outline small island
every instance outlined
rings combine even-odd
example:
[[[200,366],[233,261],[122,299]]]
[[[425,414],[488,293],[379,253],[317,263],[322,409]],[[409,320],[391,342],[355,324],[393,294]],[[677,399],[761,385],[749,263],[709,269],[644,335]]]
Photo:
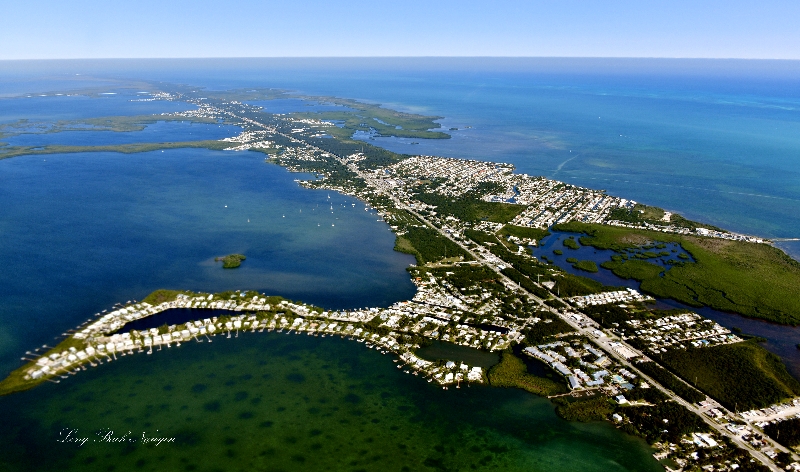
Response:
[[[238,268],[241,264],[242,261],[246,260],[245,256],[241,254],[231,254],[226,256],[220,257],[216,257],[215,260],[217,262],[222,261],[224,269],[231,269]]]

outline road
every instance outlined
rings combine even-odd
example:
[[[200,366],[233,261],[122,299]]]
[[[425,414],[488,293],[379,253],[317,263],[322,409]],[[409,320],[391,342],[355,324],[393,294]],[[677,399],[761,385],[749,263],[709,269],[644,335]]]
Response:
[[[508,286],[516,286],[522,293],[526,294],[530,301],[549,310],[557,315],[579,333],[585,336],[612,358],[629,370],[635,373],[673,400],[697,415],[717,433],[728,438],[739,447],[746,450],[754,457],[774,472],[781,471],[770,458],[704,414],[700,408],[688,402],[664,387],[640,371],[630,362],[610,346],[611,341],[618,342],[635,352],[639,352],[620,339],[606,337],[596,338],[592,332],[576,323],[571,319],[548,306],[539,298],[519,286],[501,272],[499,268],[485,260],[481,254],[472,250],[460,241],[438,227],[390,193],[386,193],[383,189],[373,185],[372,188],[381,194],[391,199],[395,206],[412,214],[422,222],[457,245],[476,260],[495,271],[500,279],[504,281]],[[369,185],[373,177],[363,173],[354,166],[349,166],[346,160],[339,156],[298,139],[280,132],[274,128],[246,117],[240,116],[228,110],[218,109],[220,111],[245,122],[282,136],[296,143],[301,143],[318,151],[332,155],[341,163],[349,168]],[[528,320],[522,320],[519,332],[527,326]],[[560,297],[553,295],[559,301],[566,304]],[[586,315],[574,310],[588,319]]]

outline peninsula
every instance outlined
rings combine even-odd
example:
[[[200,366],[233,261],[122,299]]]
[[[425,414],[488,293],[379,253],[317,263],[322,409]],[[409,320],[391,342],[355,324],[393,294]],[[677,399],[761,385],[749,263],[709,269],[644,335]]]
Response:
[[[186,342],[210,342],[212,336],[236,337],[241,330],[346,337],[397,357],[398,368],[446,388],[475,383],[520,388],[552,398],[561,417],[573,420],[608,419],[629,433],[643,436],[658,449],[657,458],[669,458],[683,468],[700,464],[720,470],[776,470],[798,459],[794,451],[764,433],[789,425],[800,407],[800,383],[789,375],[779,360],[759,345],[689,310],[658,311],[648,303],[655,297],[671,298],[697,306],[709,306],[787,324],[800,323],[800,303],[793,294],[800,281],[800,265],[759,237],[732,233],[599,191],[515,172],[510,164],[425,156],[399,155],[351,138],[364,127],[382,135],[444,138],[440,132],[429,132],[430,118],[388,112],[381,107],[325,98],[345,108],[342,112],[275,115],[241,101],[277,96],[275,91],[194,92],[180,87],[160,93],[159,99],[184,101],[196,105],[195,110],[165,116],[234,124],[243,130],[238,136],[215,142],[211,148],[265,153],[267,162],[316,176],[299,183],[305,187],[333,190],[357,197],[376,210],[396,235],[396,250],[412,254],[418,263],[408,268],[417,295],[387,308],[333,311],[256,292],[197,293],[188,291],[156,291],[141,302],[126,304],[94,318],[71,332],[55,347],[44,346],[0,384],[0,395],[26,389],[43,382],[58,382],[122,355],[156,352]],[[642,282],[641,291],[606,286],[589,278],[572,275],[532,255],[530,249],[553,230],[577,233],[564,247],[564,253],[586,245],[618,251],[603,267]],[[414,354],[418,348],[433,339],[502,353],[502,362],[487,372],[456,359],[429,361]],[[133,322],[157,318],[166,311],[187,308],[225,310],[231,312],[166,326],[131,328]],[[667,269],[630,254],[665,243],[677,243],[690,255]],[[544,363],[562,378],[559,383],[527,373],[523,360]],[[13,155],[66,152],[62,147],[3,151]],[[593,262],[575,260],[575,265],[588,273],[599,270]],[[202,147],[204,141],[176,144]]]

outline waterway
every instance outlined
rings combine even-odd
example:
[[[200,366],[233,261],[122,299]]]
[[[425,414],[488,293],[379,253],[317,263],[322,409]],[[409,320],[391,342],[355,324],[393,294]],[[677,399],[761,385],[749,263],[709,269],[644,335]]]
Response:
[[[476,349],[451,343],[435,340],[431,345],[420,348],[416,351],[416,355],[424,359],[435,362],[441,360],[448,360],[456,362],[462,362],[472,366],[478,366],[487,369],[499,362],[499,353],[495,352],[489,352]]]
[[[800,378],[800,355],[796,346],[800,340],[800,326],[792,327],[744,317],[736,314],[723,312],[706,307],[701,308],[691,307],[673,300],[657,299],[656,308],[667,309],[679,308],[698,313],[730,329],[741,329],[744,334],[761,337],[768,340],[761,345],[781,358],[789,371],[796,378]],[[639,289],[640,283],[632,279],[624,279],[599,266],[603,263],[618,253],[611,250],[604,250],[582,245],[577,249],[571,249],[564,246],[563,241],[572,237],[577,240],[581,235],[575,233],[555,232],[542,240],[539,247],[532,248],[533,254],[539,258],[546,257],[559,267],[572,274],[590,278],[606,285]],[[666,244],[666,248],[654,248],[648,250],[657,253],[665,251],[668,255],[646,260],[651,263],[656,263],[666,268],[670,266],[669,260],[692,263],[691,256],[678,245]],[[590,260],[596,263],[599,269],[597,273],[593,273],[574,268],[572,263],[566,261],[569,257],[581,260]],[[562,255],[555,254],[553,250],[562,250]],[[685,254],[686,259],[679,258],[679,254]]]

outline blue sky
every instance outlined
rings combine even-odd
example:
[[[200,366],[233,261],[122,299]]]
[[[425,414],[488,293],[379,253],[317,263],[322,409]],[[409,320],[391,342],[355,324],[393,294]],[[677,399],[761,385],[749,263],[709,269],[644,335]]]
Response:
[[[0,27],[0,59],[179,57],[404,56],[551,56],[584,57],[679,57],[800,59],[800,1],[680,0],[659,1],[635,0],[470,1],[430,0],[347,0],[319,2],[282,0],[185,1],[4,0]]]

